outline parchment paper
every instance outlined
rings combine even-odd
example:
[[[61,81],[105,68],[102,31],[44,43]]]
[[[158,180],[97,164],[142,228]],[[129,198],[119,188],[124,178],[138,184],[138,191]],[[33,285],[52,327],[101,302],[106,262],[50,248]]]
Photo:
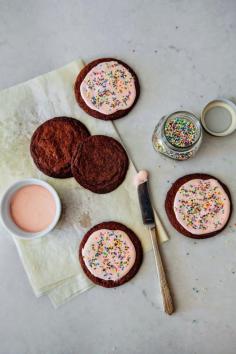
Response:
[[[133,184],[133,179],[136,172],[131,160],[126,179],[120,187],[108,194],[95,194],[83,188],[72,178],[63,180],[55,179],[46,176],[37,170],[30,156],[29,147],[31,136],[38,125],[50,118],[57,116],[65,116],[77,118],[85,124],[92,134],[101,134],[108,135],[120,140],[112,122],[107,122],[95,119],[82,112],[74,99],[73,86],[76,76],[84,64],[79,60],[69,64],[64,67],[36,78],[24,83],[0,92],[0,165],[1,169],[0,180],[0,194],[12,183],[20,178],[35,177],[45,180],[55,187],[59,194],[63,205],[63,213],[60,221],[54,230],[46,237],[33,240],[20,240],[15,238],[17,249],[30,282],[36,296],[48,293],[51,300],[56,307],[78,294],[90,288],[92,285],[80,268],[77,254],[80,241],[87,230],[92,226],[100,222],[113,220],[124,223],[134,231],[140,238],[145,252],[151,249],[149,234],[142,223],[136,189]],[[167,241],[167,236],[158,219],[157,223],[159,227],[160,242]],[[7,233],[1,226],[0,234],[1,238]]]

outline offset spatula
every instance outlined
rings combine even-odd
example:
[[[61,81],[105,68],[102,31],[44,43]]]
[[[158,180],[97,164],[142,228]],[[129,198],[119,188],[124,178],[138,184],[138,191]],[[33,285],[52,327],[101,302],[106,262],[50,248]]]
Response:
[[[137,185],[139,201],[142,215],[143,223],[148,227],[151,237],[155,260],[157,272],[158,274],[163,302],[164,311],[170,315],[174,312],[174,307],[172,299],[165,272],[162,261],[157,240],[157,229],[155,224],[154,215],[149,195],[148,186],[148,173],[145,171],[140,171],[136,176],[136,185]]]

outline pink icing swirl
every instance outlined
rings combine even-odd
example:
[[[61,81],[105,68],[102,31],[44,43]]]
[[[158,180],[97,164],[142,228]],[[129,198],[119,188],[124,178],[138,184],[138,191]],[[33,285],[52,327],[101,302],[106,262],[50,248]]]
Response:
[[[118,230],[101,229],[92,233],[85,244],[82,250],[82,257],[89,271],[96,277],[105,280],[110,280],[114,281],[118,280],[127,274],[134,265],[136,254],[135,248],[131,240],[125,232]]]
[[[136,91],[134,78],[130,72],[121,64],[115,61],[109,61],[100,63],[91,69],[85,77],[80,87],[80,93],[87,106],[94,110],[107,115],[114,113],[119,110],[125,110],[133,105],[136,95]]]
[[[196,235],[201,235],[217,231],[223,228],[223,227],[227,222],[230,212],[230,201],[227,194],[217,180],[213,179],[204,180],[200,179],[194,179],[187,182],[181,186],[176,194],[174,201],[174,212],[179,223],[189,232]]]

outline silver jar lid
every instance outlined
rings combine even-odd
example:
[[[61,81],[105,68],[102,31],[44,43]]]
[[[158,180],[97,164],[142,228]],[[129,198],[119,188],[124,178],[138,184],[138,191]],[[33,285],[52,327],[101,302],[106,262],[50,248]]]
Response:
[[[204,129],[210,134],[216,136],[225,136],[230,134],[235,131],[236,127],[236,105],[231,101],[227,99],[221,98],[223,99],[217,99],[210,102],[205,106],[201,114],[201,122]]]

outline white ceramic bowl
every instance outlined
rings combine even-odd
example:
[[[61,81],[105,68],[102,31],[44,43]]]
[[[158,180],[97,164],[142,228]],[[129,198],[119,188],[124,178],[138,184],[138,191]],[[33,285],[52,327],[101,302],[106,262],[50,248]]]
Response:
[[[26,179],[18,181],[9,187],[4,194],[1,201],[0,210],[0,214],[2,222],[5,227],[11,235],[24,239],[33,239],[38,238],[44,236],[50,232],[56,225],[60,217],[61,213],[61,202],[59,197],[57,193],[53,187],[47,183],[38,179],[30,178],[31,179]],[[13,221],[10,214],[10,202],[12,197],[17,190],[23,187],[30,185],[39,185],[45,188],[50,192],[54,199],[56,207],[56,210],[54,218],[52,222],[46,229],[39,232],[33,233],[28,232],[24,231],[18,227]]]

